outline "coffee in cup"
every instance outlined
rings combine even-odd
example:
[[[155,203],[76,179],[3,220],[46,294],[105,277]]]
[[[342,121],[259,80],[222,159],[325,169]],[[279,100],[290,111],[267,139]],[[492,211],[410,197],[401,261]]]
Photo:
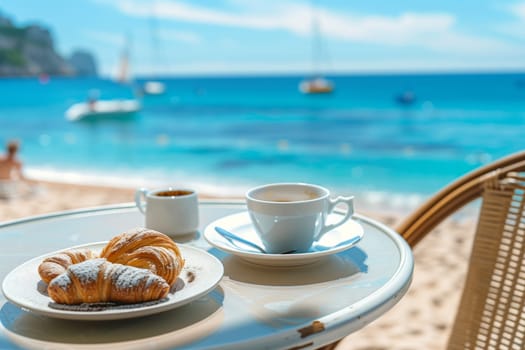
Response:
[[[135,196],[135,200],[137,207],[145,216],[145,227],[158,231],[170,236],[184,235],[195,232],[198,228],[199,222],[198,199],[197,192],[191,189],[171,187],[150,190],[143,188],[137,190]]]
[[[317,185],[301,183],[277,183],[260,186],[249,190],[246,194],[246,200],[249,214],[256,231],[268,253],[301,252],[307,252],[314,242],[320,239],[323,235],[346,222],[354,214],[353,197],[339,197],[331,199],[329,190]],[[337,223],[327,224],[327,218],[339,203],[344,203],[347,207],[345,215]]]

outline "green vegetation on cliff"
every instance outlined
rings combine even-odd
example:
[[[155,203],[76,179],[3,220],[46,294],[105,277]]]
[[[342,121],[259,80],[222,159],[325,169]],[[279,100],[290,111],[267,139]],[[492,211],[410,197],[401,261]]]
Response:
[[[33,76],[42,74],[55,75],[71,75],[75,74],[75,69],[55,50],[52,35],[48,29],[39,25],[17,26],[12,23],[10,19],[3,17],[0,13],[0,76]]]
[[[0,49],[0,65],[10,65],[18,67],[24,67],[26,64],[26,62],[21,51],[22,50],[14,49]]]

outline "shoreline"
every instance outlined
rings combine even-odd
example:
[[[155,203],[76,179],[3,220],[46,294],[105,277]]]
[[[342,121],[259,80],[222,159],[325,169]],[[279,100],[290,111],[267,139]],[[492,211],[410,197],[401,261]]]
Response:
[[[204,198],[244,198],[246,191],[253,187],[264,184],[256,181],[249,183],[241,181],[236,183],[209,181],[178,176],[178,180],[170,181],[150,178],[135,174],[129,176],[120,174],[109,176],[105,174],[70,172],[59,172],[52,170],[46,170],[34,168],[29,168],[26,172],[26,176],[32,181],[43,184],[59,184],[71,186],[90,186],[94,188],[109,188],[117,190],[135,189],[140,187],[159,188],[171,186],[190,187],[194,189]],[[396,216],[401,215],[406,215],[423,203],[432,193],[419,192],[415,191],[405,192],[387,189],[377,189],[368,190],[357,187],[339,188],[320,182],[313,183],[329,188],[333,196],[355,196],[356,211],[368,212],[383,211],[391,213]],[[130,201],[134,199],[132,195]]]
[[[415,269],[413,280],[408,292],[390,311],[362,329],[343,339],[335,349],[342,350],[416,350],[420,349],[435,350],[443,349],[450,331],[461,292],[475,226],[473,217],[468,210],[466,214],[458,214],[446,220],[430,234],[414,249]],[[86,184],[77,184],[46,181],[37,181],[39,190],[31,196],[7,200],[0,200],[0,224],[17,219],[61,211],[114,204],[133,203],[136,188],[127,188]],[[390,211],[379,206],[373,207],[369,210],[356,208],[357,212],[377,220],[390,227],[394,227],[411,212]],[[198,198],[223,200],[232,199],[242,199],[242,197],[211,196],[201,192]]]
[[[44,180],[37,180],[33,178],[30,181],[33,188],[31,192],[19,197],[10,199],[0,199],[0,223],[27,217],[62,211],[79,209],[91,207],[122,204],[134,202],[136,188],[126,187],[118,187],[110,185],[103,185],[85,184],[73,182],[60,182]],[[199,198],[204,199],[225,199],[226,197],[217,196],[199,193]],[[226,199],[243,199],[240,197],[235,197],[233,196]]]
[[[22,196],[10,199],[0,199],[0,222],[14,220],[26,217],[55,212],[115,204],[134,203],[135,190],[140,187],[131,187],[126,184],[119,186],[105,183],[103,184],[83,183],[76,181],[68,181],[64,182],[29,178],[32,188],[30,192]],[[373,192],[368,199],[360,200],[360,195],[356,193],[356,212],[374,218],[389,226],[393,226],[411,211],[421,199],[409,201],[410,205],[399,205],[405,196],[394,197],[390,203],[386,200],[379,200],[380,195]],[[240,193],[235,193],[231,195],[222,195],[197,190],[199,199],[204,200],[244,200],[244,195]],[[388,193],[382,194],[387,199]]]
[[[75,184],[35,180],[31,179],[33,188],[32,193],[28,193],[16,198],[8,199],[0,199],[0,223],[4,221],[9,221],[32,216],[41,215],[49,213],[95,206],[113,204],[132,201],[134,190],[126,188],[121,188],[101,186],[97,186],[86,184]]]

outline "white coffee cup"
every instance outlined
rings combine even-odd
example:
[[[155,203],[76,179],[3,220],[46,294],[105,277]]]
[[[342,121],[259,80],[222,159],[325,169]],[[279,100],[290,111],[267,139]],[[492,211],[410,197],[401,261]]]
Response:
[[[168,187],[157,189],[149,190],[145,188],[141,188],[136,191],[135,197],[135,201],[138,208],[145,216],[145,227],[155,230],[170,236],[184,235],[195,232],[198,228],[199,222],[198,197],[196,191],[189,189],[174,187]]]
[[[319,240],[323,235],[346,222],[354,214],[353,197],[338,197],[331,200],[329,190],[323,187],[311,184],[297,183],[277,183],[260,186],[249,190],[245,196],[249,213],[253,224],[265,248],[268,253],[305,252],[312,246],[313,242]],[[334,224],[326,224],[329,215],[338,203],[344,203],[347,207],[345,216]]]

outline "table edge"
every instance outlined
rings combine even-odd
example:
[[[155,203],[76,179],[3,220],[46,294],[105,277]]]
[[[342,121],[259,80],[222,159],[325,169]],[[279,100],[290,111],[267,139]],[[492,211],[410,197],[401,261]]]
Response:
[[[414,260],[411,248],[401,236],[391,228],[378,221],[359,214],[353,214],[357,219],[361,220],[385,233],[394,243],[400,252],[400,263],[388,285],[383,286],[374,292],[374,300],[379,298],[382,302],[373,306],[367,304],[374,304],[369,301],[354,307],[365,311],[361,313],[358,322],[352,323],[352,327],[348,327],[348,317],[342,317],[350,312],[347,307],[318,319],[325,327],[324,331],[316,334],[315,338],[302,337],[299,331],[295,332],[291,329],[281,335],[286,338],[295,338],[295,345],[305,344],[305,348],[313,348],[325,345],[342,338],[348,334],[361,328],[373,321],[380,315],[393,307],[407,291],[411,283],[414,267]],[[136,208],[136,204],[132,202],[98,206],[53,212],[21,218],[0,223],[0,229],[7,228],[11,226],[67,216],[97,212],[126,210]],[[242,200],[234,200],[200,199],[198,204],[211,205],[216,204],[238,206],[242,208],[246,203]],[[242,343],[232,344],[232,349],[241,348],[247,344]],[[260,344],[268,344],[268,337],[263,337]],[[392,294],[387,291],[391,288],[398,291]],[[297,326],[298,331],[309,324]],[[275,341],[283,340],[281,337]]]
[[[135,202],[125,202],[125,203],[94,206],[76,209],[57,211],[41,214],[0,222],[0,229],[15,225],[29,223],[34,221],[50,219],[65,216],[80,214],[93,213],[103,211],[130,209],[135,208],[136,206]],[[204,204],[208,205],[219,204],[241,205],[245,202],[241,200],[234,200],[230,199],[226,200],[214,199],[212,200],[204,199],[199,200],[199,204]]]

